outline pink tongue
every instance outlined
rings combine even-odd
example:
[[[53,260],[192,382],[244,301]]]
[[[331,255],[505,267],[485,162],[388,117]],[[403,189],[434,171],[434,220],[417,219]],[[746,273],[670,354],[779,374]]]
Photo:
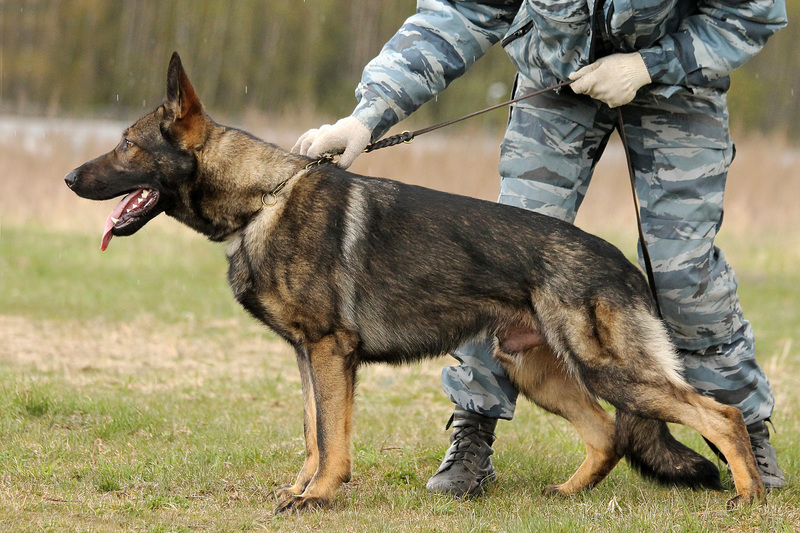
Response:
[[[126,207],[131,200],[142,192],[141,189],[129,194],[122,199],[115,207],[106,220],[101,243],[101,251],[105,251],[113,236],[112,231],[115,225],[114,220],[118,220],[121,216]]]

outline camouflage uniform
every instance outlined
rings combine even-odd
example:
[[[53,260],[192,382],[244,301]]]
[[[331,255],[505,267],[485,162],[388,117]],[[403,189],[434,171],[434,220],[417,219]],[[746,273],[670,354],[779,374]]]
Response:
[[[569,74],[609,53],[640,51],[652,79],[622,111],[633,162],[644,230],[655,273],[662,311],[677,348],[682,351],[688,380],[699,389],[743,410],[747,424],[770,417],[774,401],[768,381],[755,361],[753,333],[739,306],[736,277],[713,240],[722,222],[722,204],[727,171],[734,154],[728,131],[726,96],[730,72],[758,52],[770,36],[787,22],[783,0],[748,0],[733,2],[718,0],[541,0],[473,2],[418,0],[418,10],[367,67],[356,93],[359,102],[353,114],[378,138],[463,73],[494,44],[501,41],[518,70],[516,96],[568,79]],[[501,202],[534,210],[569,221],[574,220],[596,164],[616,124],[617,110],[567,89],[526,100],[513,108],[501,150]],[[478,339],[459,350],[461,365],[443,370],[443,385],[451,400],[462,408],[494,418],[512,418],[517,393],[491,358],[491,341]]]

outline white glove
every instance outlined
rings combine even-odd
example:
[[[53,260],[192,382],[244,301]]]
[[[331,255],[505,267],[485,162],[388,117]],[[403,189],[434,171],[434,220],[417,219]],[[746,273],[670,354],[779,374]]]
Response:
[[[569,77],[573,82],[570,86],[575,93],[586,94],[605,103],[612,108],[626,104],[633,100],[638,89],[652,81],[645,63],[640,54],[636,52],[625,54],[615,54],[604,57],[589,65],[584,67],[573,73]]]
[[[366,126],[354,117],[350,116],[337,121],[334,125],[326,124],[317,129],[311,129],[302,135],[290,151],[313,158],[317,158],[326,153],[337,153],[342,152],[337,162],[340,167],[346,169],[352,164],[358,155],[362,153],[371,140],[371,133]]]

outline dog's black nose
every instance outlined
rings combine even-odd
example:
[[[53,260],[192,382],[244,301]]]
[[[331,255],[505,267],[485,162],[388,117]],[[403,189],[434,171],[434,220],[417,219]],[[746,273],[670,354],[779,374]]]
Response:
[[[65,181],[68,187],[72,188],[76,182],[78,178],[78,175],[77,170],[73,170],[64,177]]]

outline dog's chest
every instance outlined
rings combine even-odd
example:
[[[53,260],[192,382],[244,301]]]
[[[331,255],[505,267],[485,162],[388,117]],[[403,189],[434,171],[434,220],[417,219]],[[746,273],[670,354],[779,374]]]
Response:
[[[299,305],[295,299],[278,289],[280,274],[269,264],[264,261],[265,251],[261,245],[257,250],[253,249],[245,235],[241,234],[231,241],[227,249],[228,269],[228,280],[235,298],[250,314],[290,342],[294,342],[305,337],[307,333],[296,325],[308,322],[298,312]]]
[[[242,300],[247,298],[247,294],[254,291],[253,280],[253,275],[243,243],[243,236],[241,233],[231,241],[228,246],[226,252],[229,266],[228,271],[228,281],[232,289],[235,299],[247,307]],[[254,311],[248,309],[251,313]]]

